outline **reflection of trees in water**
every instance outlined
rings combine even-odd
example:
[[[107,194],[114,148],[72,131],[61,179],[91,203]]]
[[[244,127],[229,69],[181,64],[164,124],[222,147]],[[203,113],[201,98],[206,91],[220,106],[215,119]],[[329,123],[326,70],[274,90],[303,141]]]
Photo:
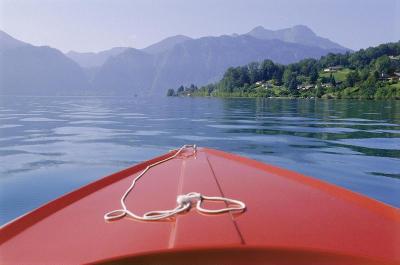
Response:
[[[237,124],[238,128],[228,128],[224,132],[235,134],[269,135],[274,136],[281,135],[309,138],[323,141],[324,145],[306,145],[300,141],[298,146],[306,148],[344,147],[361,154],[370,156],[399,157],[400,151],[371,148],[332,142],[344,139],[362,139],[383,138],[400,137],[396,132],[399,131],[400,115],[397,111],[400,107],[400,102],[394,101],[343,100],[317,100],[295,99],[265,99],[261,98],[249,99],[239,98],[235,99],[220,99],[223,103],[223,122],[231,124]],[[242,120],[253,121],[247,128],[243,128]],[[393,132],[385,132],[385,130],[393,130]]]

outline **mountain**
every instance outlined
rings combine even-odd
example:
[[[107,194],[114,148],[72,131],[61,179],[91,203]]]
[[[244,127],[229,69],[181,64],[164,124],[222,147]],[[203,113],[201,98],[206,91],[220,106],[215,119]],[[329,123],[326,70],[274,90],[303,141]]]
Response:
[[[12,37],[6,33],[2,31],[0,31],[0,52],[7,49],[15,48],[19,47],[28,46],[29,44],[18,40]]]
[[[116,47],[111,49],[95,53],[93,52],[81,52],[71,51],[65,54],[68,57],[78,63],[81,67],[86,68],[85,71],[90,79],[92,79],[93,72],[96,71],[96,68],[100,67],[109,59],[120,54],[125,51],[128,47]],[[151,54],[155,54],[163,52],[172,48],[177,44],[191,39],[192,38],[182,35],[178,35],[169,37],[145,48],[141,51]]]
[[[177,35],[175,36],[169,37],[161,41],[151,45],[141,50],[143,50],[143,51],[151,54],[155,54],[163,52],[168,50],[172,48],[177,44],[187,41],[192,39],[192,38],[182,35]]]
[[[233,36],[222,36],[218,37],[206,37],[195,40],[187,41],[177,45],[172,49],[158,56],[156,60],[157,69],[155,78],[151,90],[156,91],[164,90],[170,87],[177,87],[181,85],[188,85],[192,83],[202,85],[219,80],[222,76],[225,70],[231,66],[239,66],[254,61],[260,61],[268,58],[279,63],[286,64],[298,61],[305,58],[318,58],[327,53],[325,50],[318,48],[283,42],[278,40],[262,40],[247,36],[231,37]]]
[[[315,34],[311,29],[306,26],[302,25],[298,25],[293,27],[274,31],[266,29],[261,26],[256,27],[252,30],[245,34],[259,39],[269,40],[276,39],[287,42],[301,44],[309,46],[318,47],[324,49],[329,49],[350,50],[336,43],[329,40],[330,39],[320,37]]]
[[[228,67],[244,65],[254,61],[269,59],[282,64],[293,63],[305,58],[318,58],[329,53],[342,53],[349,50],[327,39],[321,38],[305,26],[296,26],[292,28],[273,31],[258,27],[247,33],[240,35],[236,34],[194,39],[181,35],[170,37],[140,50],[132,48],[119,47],[96,53],[86,53],[70,52],[66,55],[55,49],[46,46],[38,47],[16,40],[4,32],[0,32],[0,94],[65,95],[74,94],[119,95],[146,94],[164,96],[167,89],[194,83],[198,85],[202,85],[219,80]]]
[[[118,55],[125,51],[128,47],[116,47],[111,49],[95,53],[96,52],[79,52],[71,51],[65,54],[68,57],[77,63],[82,67],[89,68],[102,66],[110,57]]]
[[[337,52],[337,49],[325,49],[281,41],[276,39],[270,40],[264,40],[247,35],[233,36],[224,35],[217,37],[206,37],[184,41],[163,52],[155,54],[149,54],[140,50],[130,49],[108,60],[94,77],[94,87],[98,88],[109,93],[122,93],[127,90],[131,93],[145,93],[155,95],[164,95],[166,90],[181,85],[188,85],[192,83],[201,85],[216,81],[221,78],[227,67],[243,65],[253,61],[260,61],[268,58],[279,63],[286,64],[298,61],[305,58],[318,58],[330,52]]]
[[[89,86],[86,78],[81,68],[75,63],[58,50],[45,46],[39,47],[28,44],[15,39],[0,30],[0,94],[33,95],[72,95],[85,93]]]
[[[131,95],[147,91],[151,86],[155,71],[154,56],[133,48],[128,48],[122,53],[107,60],[105,64],[101,67],[95,75],[93,82],[93,86],[99,94],[106,95],[131,94]]]

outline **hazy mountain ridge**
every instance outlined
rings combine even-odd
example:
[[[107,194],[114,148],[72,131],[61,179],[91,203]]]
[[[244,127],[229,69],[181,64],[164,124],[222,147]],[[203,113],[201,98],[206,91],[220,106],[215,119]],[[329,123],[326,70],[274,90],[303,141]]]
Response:
[[[277,30],[268,30],[261,26],[256,27],[247,33],[243,34],[239,34],[235,33],[230,35],[223,35],[218,37],[224,37],[228,36],[233,37],[237,37],[250,36],[258,39],[267,40],[280,40],[286,42],[295,43],[325,49],[331,49],[341,51],[350,50],[326,38],[318,37],[309,27],[302,25],[297,25],[293,27]],[[76,61],[81,66],[86,68],[93,67],[101,67],[109,57],[121,54],[127,47],[117,47],[95,53],[91,52],[79,52],[71,51],[65,54],[74,61]],[[150,54],[158,54],[174,48],[175,45],[192,40],[198,40],[203,38],[194,39],[183,35],[176,35],[164,39],[140,50]]]
[[[128,47],[116,47],[108,50],[103,51],[95,53],[96,52],[79,52],[71,51],[67,53],[66,52],[66,56],[78,63],[81,67],[89,68],[94,67],[99,67],[103,65],[110,57],[118,55],[125,51]]]
[[[76,63],[68,58],[61,51],[45,46],[34,46],[15,39],[3,32],[0,32],[1,37],[0,40],[0,94],[35,95],[75,95],[89,93],[90,84],[88,82],[81,67]]]
[[[154,56],[133,48],[128,48],[122,53],[107,60],[94,76],[93,85],[99,93],[107,95],[124,94],[135,94],[141,91],[143,92],[151,86],[154,73]]]
[[[199,85],[217,81],[228,67],[243,65],[253,61],[260,61],[266,59],[270,59],[278,63],[287,64],[306,58],[318,58],[330,52],[344,52],[349,50],[328,40],[328,44],[309,29],[303,26],[297,26],[291,30],[269,31],[259,26],[248,33],[240,35],[235,34],[215,37],[205,37],[194,39],[181,35],[170,37],[140,50],[132,48],[119,47],[96,53],[80,53],[72,51],[64,54],[55,49],[48,47],[38,47],[16,40],[5,33],[0,34],[0,44],[2,60],[1,86],[2,93],[27,93],[30,88],[32,94],[101,94],[110,95],[133,94],[143,94],[164,95],[168,88],[195,83]],[[11,47],[22,50],[11,52]],[[300,44],[295,41],[305,43]],[[322,48],[320,46],[332,48]]]
[[[273,39],[277,39],[282,41],[301,44],[326,49],[337,49],[350,50],[326,38],[320,37],[315,34],[311,29],[306,26],[302,25],[297,25],[293,27],[277,30],[268,30],[261,26],[258,26],[246,34],[260,39],[266,39],[270,40]]]
[[[23,42],[14,38],[8,34],[0,30],[0,51],[15,48],[26,46],[30,46],[30,44]]]
[[[127,89],[134,89],[136,93],[164,94],[165,90],[171,87],[176,87],[182,84],[187,85],[194,83],[201,85],[216,81],[221,78],[224,72],[228,67],[242,65],[254,61],[260,61],[268,58],[276,62],[284,64],[292,63],[305,58],[318,58],[330,52],[340,52],[344,50],[336,49],[325,49],[292,43],[284,42],[276,39],[268,40],[258,39],[248,35],[243,35],[235,37],[226,35],[218,37],[206,37],[184,41],[161,53],[145,56],[143,51],[136,50],[133,55],[130,51],[127,59],[128,52],[116,56],[106,63],[94,78],[94,87],[104,87],[103,82],[108,82],[105,78],[109,80],[119,80],[117,83]],[[133,71],[129,73],[136,73],[129,77],[126,84],[121,83],[121,65],[125,65],[126,69],[139,69],[138,65],[146,65],[146,67],[151,73],[144,74]],[[148,78],[152,78],[152,80],[143,80]],[[108,85],[110,91],[112,84]]]
[[[192,40],[192,38],[182,35],[178,35],[170,37],[169,37],[162,40],[143,49],[141,50],[143,51],[151,54],[155,54],[159,53],[164,52],[172,48],[176,45],[189,40]]]
[[[96,52],[83,52],[69,51],[66,55],[71,59],[78,63],[81,67],[88,68],[101,67],[107,60],[124,52],[124,51],[130,47],[117,47],[113,48],[95,53]],[[175,45],[188,40],[192,40],[192,38],[182,35],[177,35],[170,37],[166,38],[145,48],[140,50],[144,52],[150,54],[156,54],[161,53],[165,51],[174,47]]]

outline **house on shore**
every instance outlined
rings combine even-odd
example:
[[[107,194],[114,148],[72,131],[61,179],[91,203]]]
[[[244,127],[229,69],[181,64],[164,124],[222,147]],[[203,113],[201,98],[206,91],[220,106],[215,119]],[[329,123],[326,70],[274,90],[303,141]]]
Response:
[[[297,90],[307,90],[315,88],[314,87],[314,85],[298,85],[297,88]]]
[[[258,81],[255,83],[256,87],[261,87],[265,89],[268,89],[273,87],[273,85],[271,83],[263,81]]]
[[[400,80],[400,72],[394,72],[394,73],[390,75],[385,73],[381,73],[380,78],[379,76],[379,80],[391,81],[395,81]]]
[[[341,65],[337,66],[332,66],[328,67],[323,70],[325,73],[330,73],[338,71],[343,69],[343,66],[339,66]]]

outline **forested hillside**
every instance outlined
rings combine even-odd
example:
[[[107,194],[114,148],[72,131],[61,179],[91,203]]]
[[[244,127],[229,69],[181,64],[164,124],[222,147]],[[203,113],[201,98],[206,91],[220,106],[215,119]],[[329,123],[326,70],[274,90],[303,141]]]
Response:
[[[241,97],[308,97],[341,98],[386,99],[400,99],[400,41],[360,50],[354,53],[336,54],[329,54],[318,60],[314,59],[304,59],[297,63],[285,65],[275,63],[270,60],[266,60],[260,63],[254,62],[245,66],[228,68],[219,82],[198,88],[194,85],[187,87],[182,86],[176,90],[170,89],[168,95],[224,96]]]

